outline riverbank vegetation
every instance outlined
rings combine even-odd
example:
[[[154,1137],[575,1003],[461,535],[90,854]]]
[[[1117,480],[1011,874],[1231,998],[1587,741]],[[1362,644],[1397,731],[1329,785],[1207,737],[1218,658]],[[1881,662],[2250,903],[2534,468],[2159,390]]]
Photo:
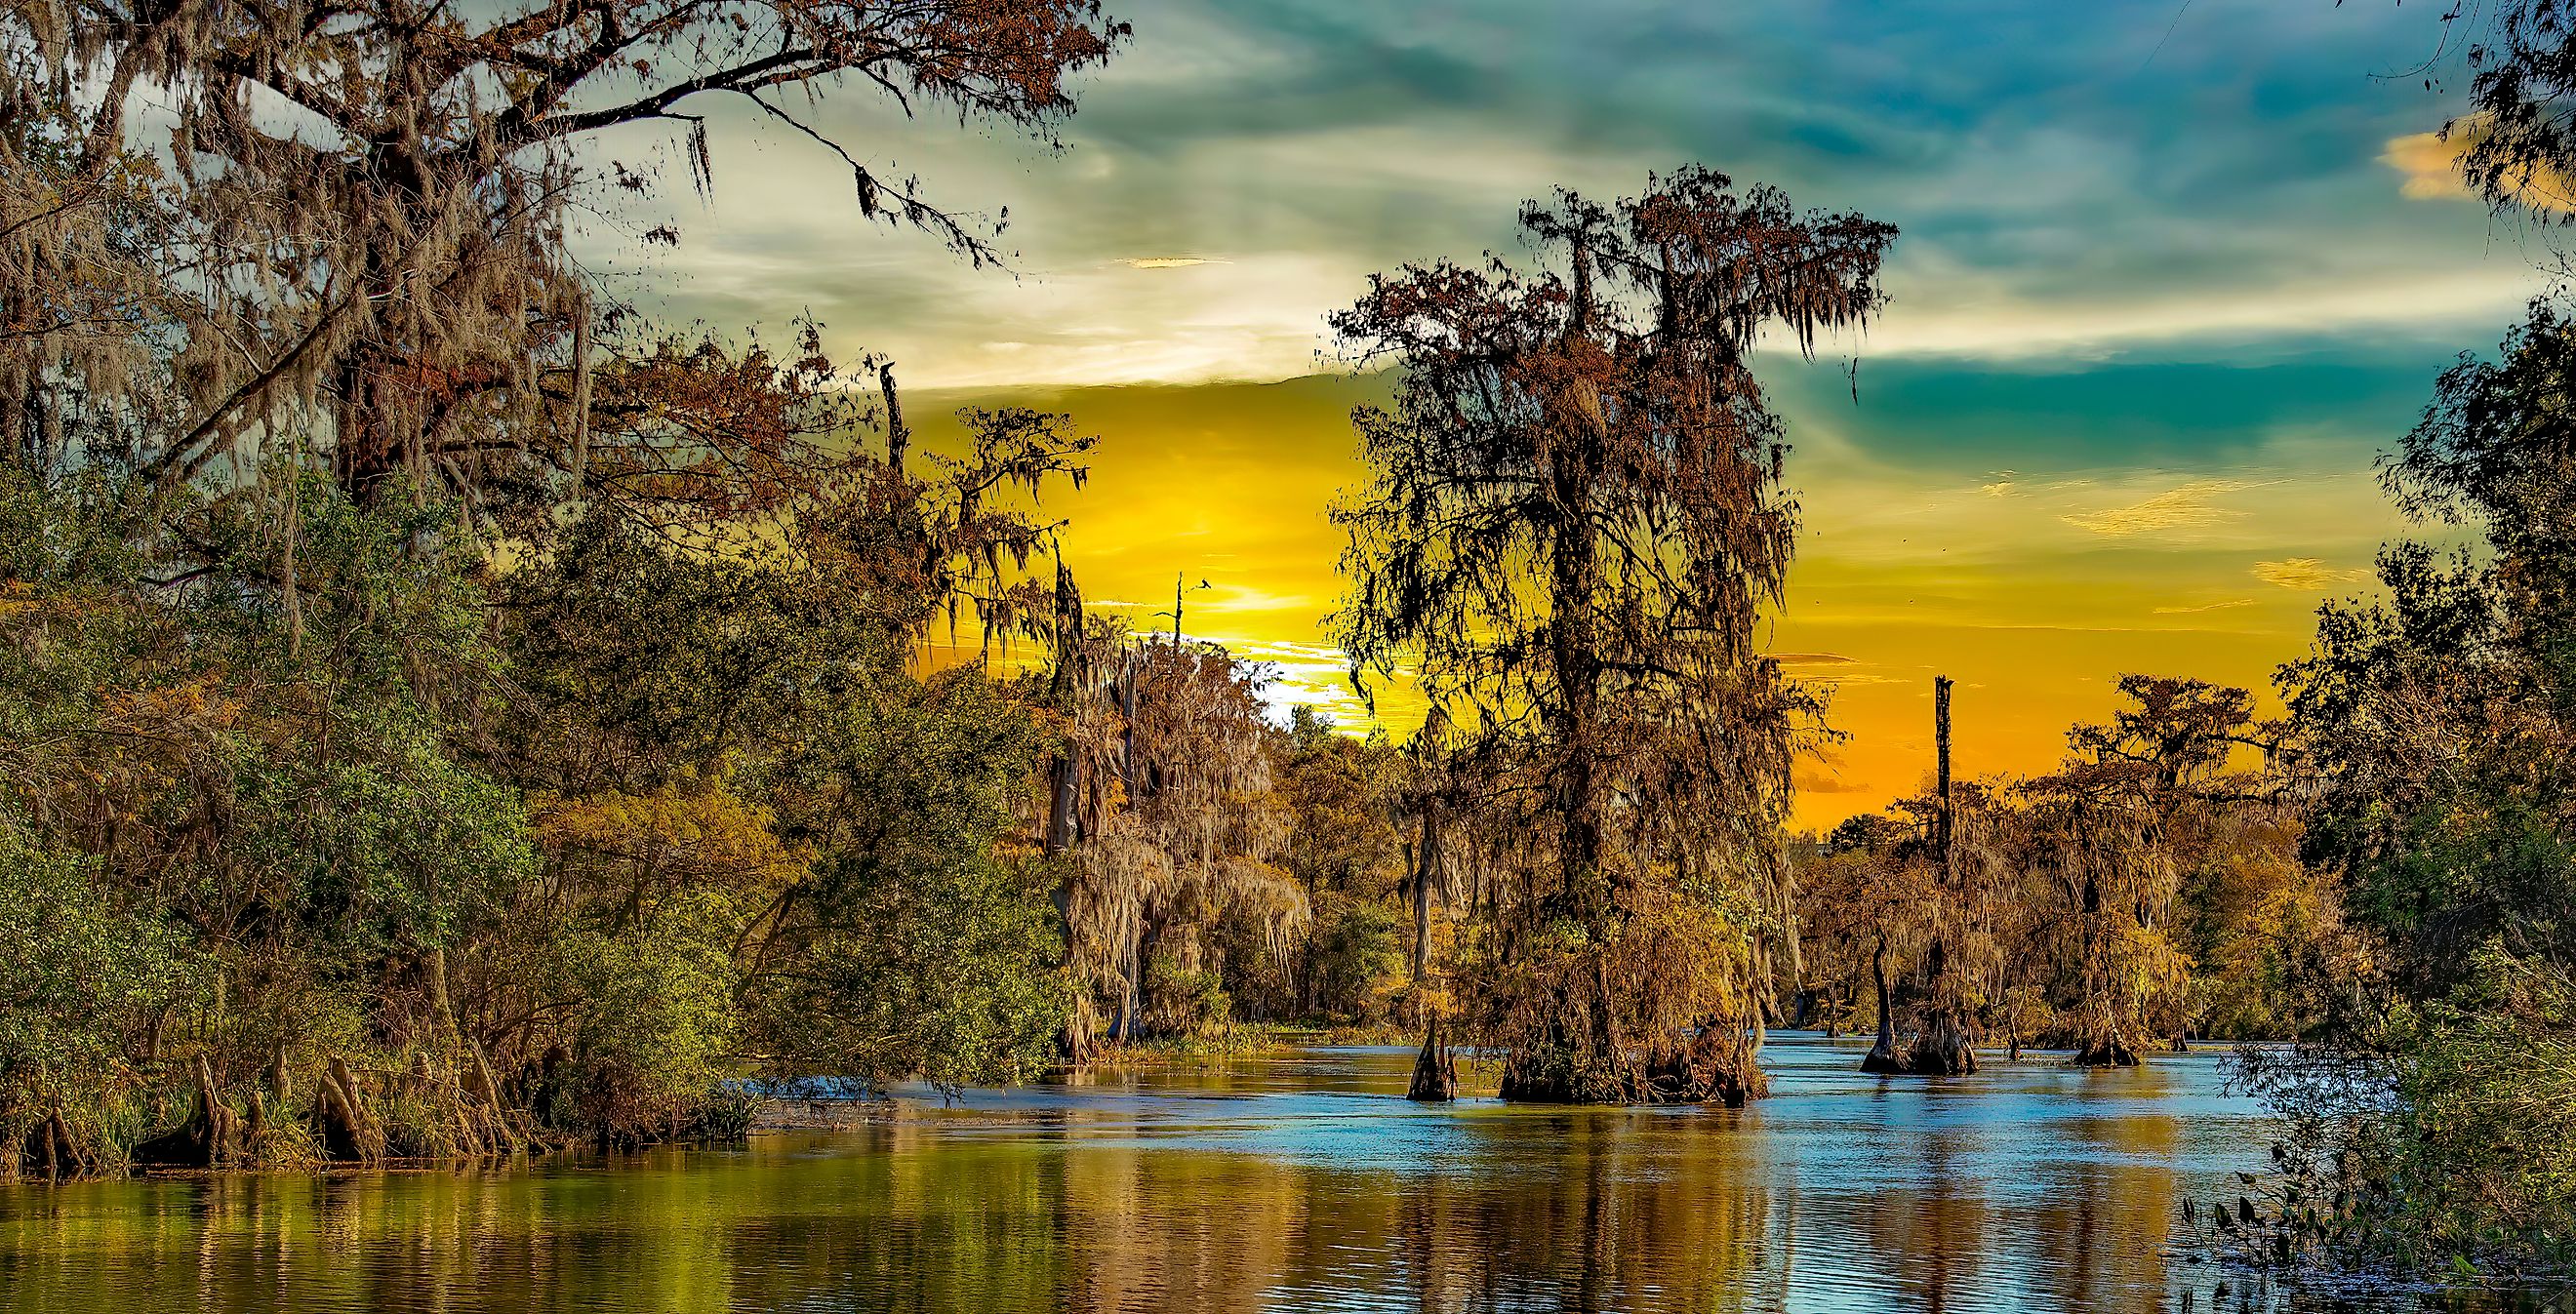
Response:
[[[2569,428],[2576,335],[2560,300],[2542,298],[2492,359],[2469,355],[2440,377],[2421,421],[2380,463],[2384,484],[2401,509],[2451,542],[2392,542],[2379,555],[2375,595],[2323,606],[2311,650],[2278,670],[2283,716],[2258,722],[2248,693],[2177,678],[2125,676],[2111,721],[2074,727],[2060,772],[1908,800],[1891,815],[1857,817],[1805,846],[1800,888],[1807,987],[1798,1004],[1829,1028],[1876,1024],[1890,1071],[1917,1072],[1961,959],[1942,946],[1975,945],[1964,979],[1977,1032],[2016,1049],[2025,1039],[2075,1050],[2077,1063],[2126,1064],[2197,1039],[2292,1041],[2235,1053],[2236,1082],[2283,1113],[2289,1132],[2258,1189],[2197,1215],[2209,1240],[2269,1262],[2321,1260],[2530,1277],[2576,1272],[2576,1179],[2566,1152],[2576,1121],[2576,998],[2568,990],[2576,911],[2576,783],[2569,774],[2576,500],[2576,431]],[[1981,880],[1941,879],[1944,827],[1980,854]]]
[[[844,80],[1045,140],[1072,106],[1069,77],[1113,54],[1125,30],[1088,3],[853,7],[783,3],[737,14],[640,0],[495,19],[365,3],[320,22],[262,4],[10,6],[0,64],[1,402],[12,448],[0,489],[0,878],[24,943],[0,974],[0,1171],[68,1175],[138,1162],[240,1165],[468,1154],[739,1127],[747,1078],[1007,1082],[1047,1064],[1066,995],[1048,897],[1061,866],[1024,839],[1030,781],[1064,739],[1050,689],[980,662],[934,670],[918,652],[963,625],[989,652],[1063,623],[1034,566],[1058,527],[1038,509],[1079,477],[1090,439],[1060,415],[973,410],[947,451],[914,451],[887,363],[827,360],[811,324],[777,344],[656,325],[579,273],[566,245],[574,208],[661,186],[657,173],[605,157],[600,134],[627,123],[675,125],[701,185],[712,162],[693,98],[751,101],[790,130],[808,128],[778,96]],[[860,215],[926,231],[975,264],[1000,259],[995,233],[851,162]]]

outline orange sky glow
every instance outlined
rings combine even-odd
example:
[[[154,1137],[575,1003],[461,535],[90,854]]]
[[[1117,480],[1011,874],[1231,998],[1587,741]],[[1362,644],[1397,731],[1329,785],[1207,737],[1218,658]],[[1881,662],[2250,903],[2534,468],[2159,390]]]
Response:
[[[2374,544],[2402,528],[2383,504],[2364,461],[2308,461],[2295,451],[2261,453],[2263,465],[2029,477],[1993,470],[1942,477],[1885,468],[1836,431],[1830,414],[1801,425],[1793,413],[1791,474],[1807,523],[1786,606],[1774,620],[1768,648],[1793,675],[1831,690],[1831,724],[1848,737],[1799,772],[1795,821],[1820,828],[1920,788],[1931,768],[1931,678],[1956,678],[1958,769],[1969,776],[2032,774],[2057,763],[2070,723],[2104,716],[2121,672],[2179,673],[2269,692],[2272,669],[2304,651],[2320,599],[2360,589]],[[1048,503],[1068,523],[1064,549],[1091,608],[1126,612],[1139,630],[1165,627],[1176,574],[1190,582],[1186,632],[1279,668],[1277,701],[1313,704],[1355,733],[1377,724],[1350,688],[1326,621],[1339,599],[1341,536],[1325,516],[1332,499],[1362,479],[1347,415],[1377,384],[1340,375],[1263,384],[1227,383],[1013,392],[1008,399],[1065,410],[1102,439],[1086,488]],[[1381,724],[1400,739],[1420,720],[1420,705],[1398,687],[1379,700]],[[991,394],[925,394],[929,414]]]

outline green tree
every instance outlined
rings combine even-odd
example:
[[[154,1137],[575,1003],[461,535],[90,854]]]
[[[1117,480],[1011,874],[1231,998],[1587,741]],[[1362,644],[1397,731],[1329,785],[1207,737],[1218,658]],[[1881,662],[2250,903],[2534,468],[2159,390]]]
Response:
[[[2422,420],[2380,467],[2391,496],[2419,521],[2467,532],[2469,544],[2445,551],[2423,542],[2391,544],[2379,556],[2380,599],[2324,606],[2311,654],[2280,671],[2308,802],[2306,856],[2342,885],[2348,919],[2377,940],[2377,970],[2324,982],[2326,1044],[2285,1053],[2247,1051],[2239,1058],[2247,1082],[2294,1118],[2299,1170],[2326,1177],[2364,1203],[2340,1244],[2420,1266],[2461,1262],[2501,1271],[2569,1271],[2565,1238],[2576,1233],[2576,1179],[2559,1147],[2576,1124],[2576,1025],[2566,981],[2576,941],[2576,646],[2569,623],[2576,587],[2576,435],[2569,384],[2576,334],[2558,307],[2536,302],[2494,361],[2465,356],[2442,376]]]
[[[2494,362],[2468,357],[2443,374],[2423,420],[2381,467],[2397,503],[2420,521],[2468,530],[2481,547],[2444,553],[2423,542],[2390,546],[2378,563],[2385,601],[2330,605],[2321,612],[2315,650],[2280,675],[2318,791],[2307,850],[2346,879],[2355,918],[2391,939],[2408,989],[2435,996],[2461,979],[2473,950],[2492,940],[2513,956],[2576,961],[2576,774],[2567,752],[2576,732],[2576,518],[2576,426],[2568,420],[2576,335],[2557,307],[2537,302]]]
[[[0,962],[0,1147],[0,1178],[12,1175],[21,1161],[50,1178],[95,1170],[112,1130],[96,1125],[145,1079],[131,1064],[134,1040],[182,1000],[200,998],[202,987],[184,961],[184,937],[147,910],[119,908],[89,858],[47,847],[13,817],[0,816],[0,907],[21,931],[18,946]]]

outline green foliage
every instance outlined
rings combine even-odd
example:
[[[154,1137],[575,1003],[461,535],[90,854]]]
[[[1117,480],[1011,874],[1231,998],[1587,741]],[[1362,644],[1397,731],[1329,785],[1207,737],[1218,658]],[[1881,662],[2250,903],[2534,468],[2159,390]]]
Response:
[[[725,896],[713,891],[678,892],[614,929],[583,923],[565,929],[557,947],[562,994],[582,1002],[570,1029],[571,1070],[560,1075],[568,1100],[557,1112],[574,1128],[593,1130],[617,1140],[638,1141],[669,1133],[689,1118],[702,1098],[734,1073],[739,1019],[733,943],[742,919]]]
[[[1330,722],[1303,706],[1296,708],[1286,734],[1279,736],[1277,784],[1294,817],[1283,865],[1311,891],[1335,891],[1363,900],[1391,901],[1404,872],[1398,796],[1404,784],[1404,757],[1381,735],[1364,740],[1338,733]]]
[[[2468,357],[2443,375],[2424,419],[2382,469],[2399,504],[2420,519],[2475,529],[2483,545],[2444,554],[2425,544],[2392,545],[2379,560],[2386,601],[2326,607],[2313,654],[2281,672],[2302,743],[2322,781],[2309,855],[2345,876],[2355,916],[2390,939],[2407,986],[2430,997],[2458,983],[2473,950],[2495,938],[2515,954],[2576,962],[2576,681],[2576,423],[2568,413],[2576,328],[2548,303],[2536,303],[2494,363]]]
[[[1316,912],[1306,969],[1311,974],[1318,1013],[1364,1026],[1388,1022],[1395,991],[1404,981],[1411,930],[1405,917],[1389,904],[1336,896],[1321,903]]]
[[[1310,914],[1285,946],[1256,909],[1230,909],[1216,926],[1215,963],[1235,1019],[1330,1019],[1363,1026],[1383,1025],[1407,980],[1412,936],[1403,793],[1409,782],[1408,759],[1381,734],[1363,738],[1345,735],[1310,707],[1293,708],[1287,728],[1268,732],[1274,800],[1284,811],[1286,843],[1278,865],[1304,890]]]
[[[1147,966],[1146,1010],[1157,1030],[1169,1034],[1204,1036],[1224,1031],[1232,1016],[1233,1006],[1218,971],[1186,966],[1180,956],[1165,954],[1157,955]]]
[[[633,528],[602,522],[574,530],[558,558],[509,582],[517,610],[509,641],[534,703],[510,750],[525,772],[564,791],[548,808],[548,856],[577,923],[627,948],[632,982],[672,1016],[676,1051],[705,1047],[706,1060],[634,1054],[658,1029],[628,1021],[559,1038],[594,1088],[588,1108],[631,1107],[667,1121],[675,1105],[701,1099],[721,1054],[737,1072],[847,1078],[872,1089],[915,1076],[949,1087],[1022,1078],[1042,1066],[1064,1008],[1047,875],[1009,845],[1018,801],[1046,746],[1038,720],[1004,687],[971,667],[923,679],[905,669],[900,593],[885,581],[813,568],[835,541],[822,528],[799,550],[716,557],[679,551]],[[665,924],[680,906],[692,909],[686,935]]]
[[[2378,1050],[2352,1046],[2248,1047],[2236,1059],[2238,1081],[2286,1115],[2290,1133],[2255,1190],[2267,1201],[2248,1218],[2213,1227],[2213,1236],[2259,1261],[2388,1265],[2441,1280],[2564,1280],[2576,1271],[2576,1141],[2565,1133],[2576,1120],[2576,981],[2564,966],[2515,957],[2491,945],[2470,956],[2458,988],[2440,1000],[2394,1003]]]
[[[816,930],[798,969],[761,984],[756,1025],[768,1045],[765,1064],[793,1075],[823,1072],[856,1080],[873,1089],[911,1075],[946,1089],[1023,1081],[1047,1066],[1065,1005],[1061,979],[1050,970],[1060,944],[1044,905],[1044,889],[1027,872],[999,862],[967,860],[873,881],[865,891],[852,891],[843,922]]]
[[[417,23],[251,23],[274,40],[251,82],[191,38],[153,55],[91,16],[0,14],[14,41],[0,68],[0,297],[27,336],[0,366],[0,407],[12,434],[0,500],[0,922],[28,922],[35,952],[0,975],[0,1176],[15,1170],[28,1117],[45,1115],[44,1166],[94,1167],[111,1121],[194,1163],[276,1159],[317,1144],[345,1157],[490,1151],[578,1135],[621,1140],[742,1125],[741,1078],[754,1072],[961,1083],[1026,1075],[1064,1012],[1055,869],[1032,859],[1016,804],[1062,728],[981,666],[927,678],[913,668],[931,625],[973,617],[993,642],[1061,632],[1055,593],[1029,572],[1061,527],[1034,504],[1094,443],[1065,417],[1022,408],[964,411],[965,449],[906,453],[891,369],[864,357],[865,393],[801,323],[788,350],[661,330],[597,298],[560,254],[564,208],[591,176],[564,145],[607,121],[560,117],[567,89],[644,75],[671,31],[650,24],[569,59],[521,23],[488,28],[485,50],[424,79]],[[859,26],[825,14],[807,36],[868,42],[870,67],[910,67],[907,91],[1036,131],[1071,108],[1061,76],[1107,56],[1125,29],[1082,4]],[[251,129],[235,111],[243,86],[324,69],[357,153]],[[128,114],[137,57],[175,94],[168,115],[203,168],[165,169]],[[980,264],[991,238],[908,194],[894,202],[862,168],[863,209],[935,231]],[[507,126],[488,114],[493,54],[560,64]],[[830,77],[830,57],[789,59],[786,83]],[[319,294],[352,279],[406,289],[371,299]],[[775,57],[736,67],[778,83]]]
[[[0,1138],[14,1147],[36,1119],[65,1112],[96,1117],[136,1085],[140,1075],[128,1066],[129,1040],[183,999],[198,995],[205,983],[183,961],[184,941],[177,930],[149,916],[117,908],[98,883],[94,860],[46,847],[14,818],[0,814],[0,907],[19,936],[11,952],[0,956]]]
[[[45,928],[9,1019],[4,1131],[64,1107],[102,1144],[110,1115],[171,1123],[193,1115],[187,1072],[202,1053],[233,1108],[261,1087],[279,1117],[334,1118],[322,1069],[342,1059],[389,1152],[444,1153],[517,1135],[637,1140],[735,1124],[745,1075],[840,1076],[877,1088],[915,1075],[948,1086],[1023,1078],[1045,1064],[1065,1007],[1051,870],[1019,843],[1018,803],[1049,744],[1044,722],[1006,685],[971,667],[925,678],[908,670],[908,632],[929,614],[917,576],[839,568],[860,521],[802,526],[796,543],[749,555],[696,553],[613,523],[574,529],[551,555],[497,579],[450,507],[394,496],[362,509],[321,480],[280,470],[238,497],[153,496],[104,477],[44,489],[14,473],[1,480],[0,725],[6,725],[7,869],[0,908]]]
[[[2518,958],[2490,945],[2472,957],[2461,986],[2446,997],[2400,1013],[2392,1038],[2403,1059],[2395,1092],[2406,1110],[2394,1138],[2388,1173],[2396,1206],[2389,1224],[2423,1255],[2464,1255],[2508,1266],[2538,1263],[2563,1272],[2576,1271],[2576,1121],[2576,979],[2565,964]]]
[[[2313,776],[2307,857],[2342,882],[2351,919],[2379,940],[2384,961],[2322,1015],[2326,1045],[2286,1059],[2251,1052],[2240,1061],[2246,1081],[2293,1119],[2295,1172],[2330,1171],[2337,1188],[2367,1204],[2329,1229],[2325,1252],[2392,1258],[2414,1268],[2576,1272],[2576,985],[2576,630],[2576,368],[2576,326],[2546,302],[2536,303],[2495,362],[2466,357],[2443,375],[2422,421],[2381,468],[2392,495],[2417,519],[2475,530],[2477,543],[2445,554],[2426,544],[2392,544],[2379,558],[2383,600],[2324,607],[2312,655],[2282,669],[2302,763]]]

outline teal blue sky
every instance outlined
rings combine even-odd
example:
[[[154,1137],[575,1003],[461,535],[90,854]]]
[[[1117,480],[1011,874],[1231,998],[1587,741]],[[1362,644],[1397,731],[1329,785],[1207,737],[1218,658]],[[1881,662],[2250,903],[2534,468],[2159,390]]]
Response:
[[[1811,819],[1882,801],[1917,776],[1929,675],[1960,675],[1963,719],[1991,697],[1986,737],[1963,730],[1972,770],[2044,767],[2072,716],[2100,715],[2118,670],[2153,665],[2258,685],[2301,648],[2318,600],[2358,589],[2376,543],[2403,529],[2376,495],[2369,463],[2411,423],[2437,371],[2461,349],[2490,347],[2541,282],[2538,239],[2462,194],[2432,133],[2460,99],[2420,65],[2441,37],[2436,12],[2387,0],[2112,0],[2102,3],[1539,3],[1203,3],[1116,4],[1137,35],[1111,67],[1085,76],[1059,151],[950,120],[909,121],[853,86],[816,108],[819,122],[952,207],[1009,218],[1010,270],[967,270],[922,236],[867,226],[831,157],[715,107],[715,188],[665,198],[683,244],[640,255],[628,215],[589,224],[584,251],[605,272],[646,274],[669,312],[730,327],[813,314],[839,349],[886,351],[918,387],[1056,398],[1104,435],[1101,479],[1066,511],[1096,598],[1147,598],[1179,569],[1217,581],[1191,628],[1284,662],[1283,695],[1353,714],[1325,629],[1336,548],[1320,506],[1354,478],[1345,408],[1367,385],[1316,379],[1285,392],[1237,387],[1336,371],[1322,317],[1400,261],[1513,249],[1517,203],[1559,185],[1615,196],[1690,160],[1900,226],[1886,315],[1813,366],[1775,353],[1766,374],[1791,428],[1810,529],[1776,646],[1835,684],[1850,746],[1809,773]]]
[[[1013,275],[959,269],[923,237],[865,231],[830,157],[718,107],[718,200],[675,204],[690,241],[666,260],[689,275],[677,307],[728,324],[813,310],[845,345],[892,350],[928,381],[963,384],[1281,377],[1316,367],[1321,312],[1350,299],[1365,273],[1408,259],[1510,246],[1516,201],[1562,183],[1616,195],[1650,170],[1695,160],[1786,189],[1804,204],[1865,210],[1905,229],[1890,281],[1896,299],[1867,353],[2041,363],[2135,357],[2232,363],[2316,352],[2325,337],[2373,347],[2489,337],[2531,277],[2524,236],[2461,197],[2422,196],[2427,180],[2389,163],[2392,142],[2439,127],[2451,98],[2404,74],[2438,39],[2433,15],[2378,1],[2214,0],[2074,4],[1662,3],[1147,3],[1120,7],[1138,33],[1119,61],[1086,78],[1061,153],[948,121],[907,122],[858,93],[829,98],[817,114],[875,162],[918,174],[951,206],[1012,217]],[[1122,261],[1204,260],[1142,269]]]

